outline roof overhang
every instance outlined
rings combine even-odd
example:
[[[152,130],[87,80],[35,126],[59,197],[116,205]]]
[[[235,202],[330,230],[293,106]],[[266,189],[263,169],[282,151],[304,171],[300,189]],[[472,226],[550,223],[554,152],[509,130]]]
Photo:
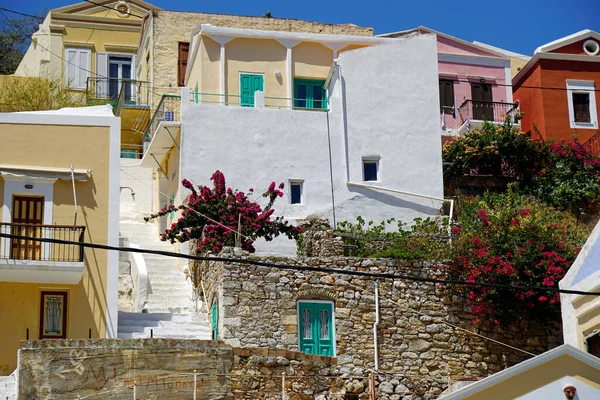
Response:
[[[513,77],[512,82],[513,88],[516,88],[516,83],[526,75],[528,71],[536,65],[538,61],[542,59],[555,60],[573,61],[586,62],[593,62],[600,63],[600,57],[592,57],[585,55],[581,55],[558,53],[536,53],[518,73]]]
[[[600,359],[567,343],[558,347],[524,361],[509,368],[496,373],[456,391],[444,396],[440,397],[440,400],[460,400],[520,374],[528,370],[538,366],[564,355],[568,355],[582,362],[600,370]]]
[[[0,164],[0,176],[7,177],[18,177],[22,178],[24,177],[38,179],[55,179],[72,180],[72,170],[69,168],[62,168],[50,167],[34,166],[14,165]],[[92,173],[92,170],[80,169],[73,169],[73,176],[75,180],[82,181],[86,181]]]
[[[291,40],[301,42],[318,42],[326,45],[329,43],[344,44],[372,44],[386,42],[394,38],[345,35],[319,34],[313,33],[289,32],[249,29],[218,27],[208,24],[201,24],[200,34],[210,37],[213,36],[222,36],[234,38],[250,38],[263,39],[286,40]]]
[[[157,168],[157,163],[161,163],[174,146],[176,146],[175,139],[175,129],[179,129],[181,125],[180,122],[168,121],[162,121],[157,128],[155,133],[147,149],[144,154],[140,164],[141,167],[153,168]]]
[[[565,46],[582,40],[588,38],[593,38],[600,41],[600,33],[594,31],[589,29],[583,30],[556,40],[548,43],[537,48],[534,53],[536,54],[539,53],[549,52]]]

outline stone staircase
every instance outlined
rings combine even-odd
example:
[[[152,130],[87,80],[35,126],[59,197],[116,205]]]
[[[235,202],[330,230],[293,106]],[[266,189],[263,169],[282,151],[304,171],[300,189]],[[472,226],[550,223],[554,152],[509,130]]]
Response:
[[[153,254],[143,254],[148,276],[148,299],[146,303],[144,312],[139,313],[119,312],[118,338],[147,338],[152,337],[210,339],[211,333],[208,324],[206,313],[196,310],[196,306],[190,299],[191,292],[188,281],[177,259]],[[157,228],[153,223],[138,222],[134,220],[120,220],[120,236],[128,238],[129,244],[137,244],[140,248],[173,252],[171,243],[160,241]],[[185,261],[180,264],[185,266]]]

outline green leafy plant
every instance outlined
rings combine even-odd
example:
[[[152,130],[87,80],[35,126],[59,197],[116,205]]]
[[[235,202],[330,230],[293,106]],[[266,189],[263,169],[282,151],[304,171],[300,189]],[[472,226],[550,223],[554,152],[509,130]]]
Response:
[[[531,197],[518,194],[509,189],[507,193],[498,195],[488,194],[479,199],[473,200],[462,199],[458,205],[460,209],[458,225],[454,227],[453,256],[446,269],[449,278],[475,282],[497,283],[513,286],[523,286],[556,288],[577,255],[589,232],[568,213],[561,212]],[[560,318],[559,293],[543,293],[532,290],[507,290],[473,286],[456,289],[465,294],[475,317],[474,322],[485,320],[497,324],[509,324],[522,318],[528,318],[546,321]]]

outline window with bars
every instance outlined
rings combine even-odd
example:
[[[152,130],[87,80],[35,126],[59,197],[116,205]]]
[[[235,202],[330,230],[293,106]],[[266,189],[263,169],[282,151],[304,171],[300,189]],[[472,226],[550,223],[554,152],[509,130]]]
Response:
[[[91,52],[89,49],[71,48],[65,48],[65,86],[72,89],[86,89],[87,81],[91,63]]]

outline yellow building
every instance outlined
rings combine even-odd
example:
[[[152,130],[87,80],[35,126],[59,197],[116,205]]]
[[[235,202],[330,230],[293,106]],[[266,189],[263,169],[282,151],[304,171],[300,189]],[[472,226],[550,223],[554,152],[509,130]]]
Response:
[[[60,81],[76,95],[86,96],[89,105],[111,103],[115,109],[115,113],[122,117],[122,142],[123,155],[127,157],[135,157],[140,150],[141,138],[150,115],[148,107],[150,92],[148,84],[137,79],[135,65],[143,18],[155,6],[140,0],[121,1],[109,0],[99,0],[93,3],[83,2],[51,10],[37,32],[33,34],[31,43],[23,59],[17,69],[14,75],[41,77]],[[122,98],[118,105],[120,93]]]
[[[44,238],[118,246],[119,194],[119,153],[120,131],[119,118],[114,117],[109,105],[43,112],[7,113],[0,114],[0,191],[0,235],[16,235],[22,238],[0,236],[0,327],[0,375],[8,375],[16,368],[17,352],[22,339],[116,337],[117,323],[118,254],[71,244],[45,243],[24,238]]]
[[[600,359],[573,346],[566,344],[546,352],[460,389],[441,396],[439,400],[533,400],[596,399],[600,398]]]

